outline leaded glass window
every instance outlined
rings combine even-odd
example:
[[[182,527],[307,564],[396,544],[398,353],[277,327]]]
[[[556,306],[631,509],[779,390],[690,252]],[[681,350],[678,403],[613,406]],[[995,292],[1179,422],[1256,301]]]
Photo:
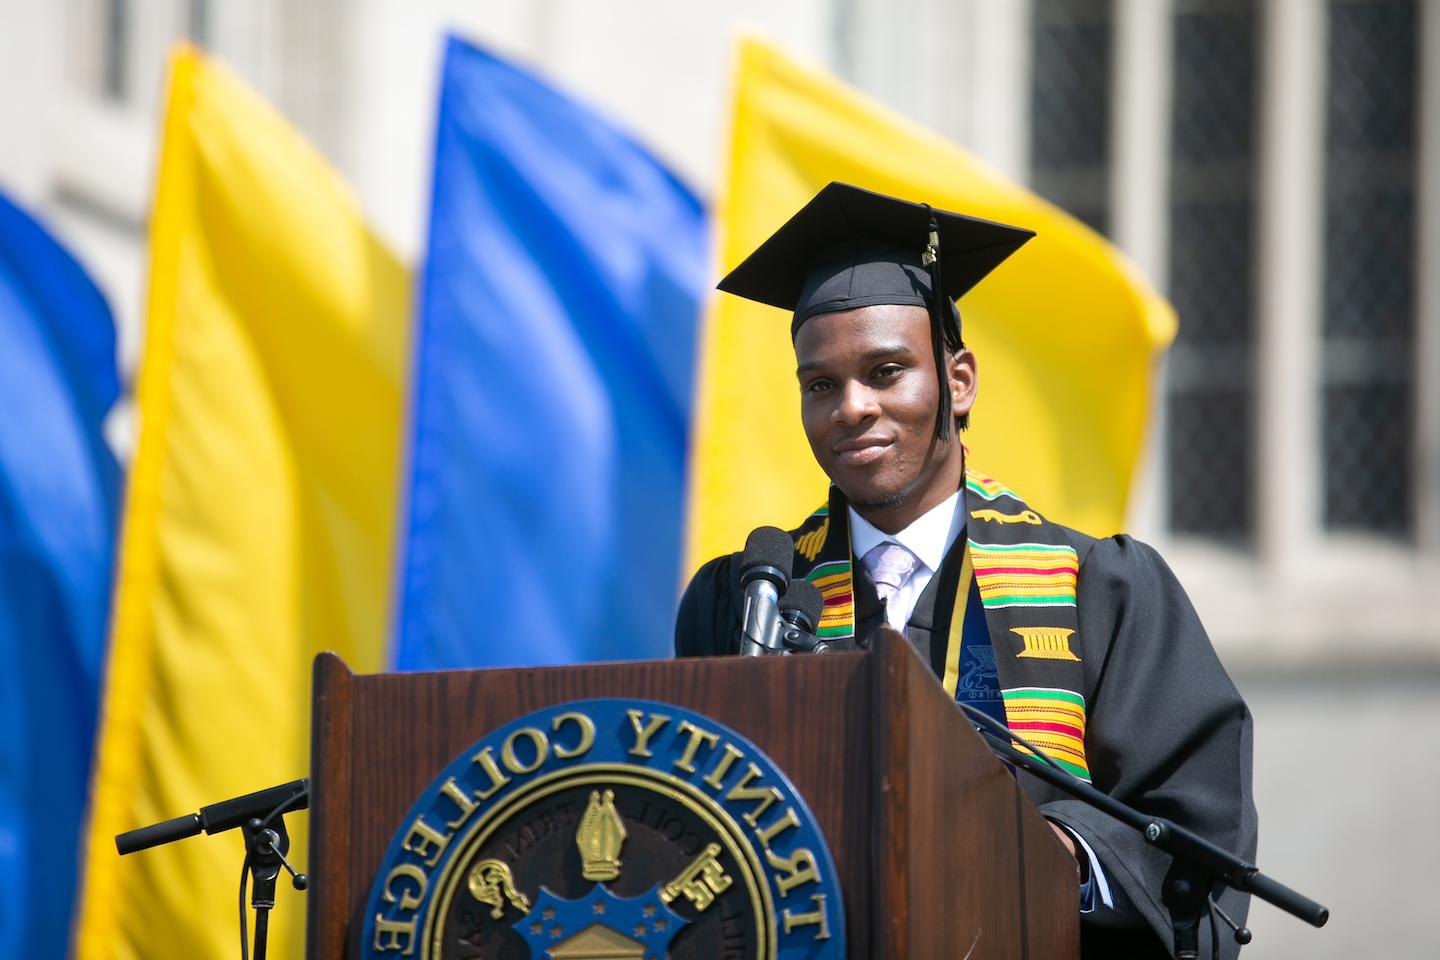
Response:
[[[1035,190],[1102,233],[1108,229],[1113,5],[1111,0],[1035,0],[1032,37],[1033,66],[1030,115],[1031,173]]]
[[[1413,0],[1331,0],[1327,52],[1323,344],[1321,377],[1322,497],[1325,527],[1405,536],[1413,527],[1416,173],[1417,5]]]
[[[1174,19],[1174,68],[1171,137],[1169,295],[1178,312],[1181,327],[1169,359],[1167,418],[1168,520],[1176,532],[1240,542],[1251,537],[1255,460],[1255,207],[1258,20],[1255,4],[1246,0],[1177,0]]]
[[[105,99],[118,102],[126,101],[130,93],[130,52],[132,40],[133,18],[129,0],[104,0],[102,11],[100,92]]]

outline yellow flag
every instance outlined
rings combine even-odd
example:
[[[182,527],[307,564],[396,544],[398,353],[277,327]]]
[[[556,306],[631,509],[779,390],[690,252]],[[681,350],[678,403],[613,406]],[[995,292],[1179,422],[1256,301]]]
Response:
[[[228,71],[188,49],[173,57],[158,186],[152,219],[149,301],[138,397],[141,437],[129,481],[76,950],[80,957],[231,957],[238,949],[237,893],[243,849],[239,833],[193,838],[120,859],[112,836],[121,831],[194,811],[199,805],[309,775],[310,660],[321,649],[337,650],[358,670],[381,668],[388,615],[408,297],[404,269],[365,227],[355,200],[338,175],[287,123]],[[271,937],[272,956],[300,956],[305,904],[282,877]],[[306,860],[305,815],[291,815],[294,859]]]
[[[823,74],[804,68],[757,41],[745,41],[740,52],[728,175],[719,202],[721,269],[734,267],[827,183],[836,180],[945,209],[1033,229],[1039,234],[960,302],[964,337],[978,357],[979,395],[966,436],[971,465],[1001,480],[1050,518],[1102,536],[1120,529],[1146,422],[1153,363],[1176,330],[1173,312],[1112,246],[1088,228],[1027,190],[997,175],[957,146],[905,120]],[[689,502],[687,560],[691,570],[711,557],[738,549],[751,529],[764,523],[791,529],[823,501],[827,482],[812,458],[801,427],[788,315],[776,309],[720,294],[702,336]]]

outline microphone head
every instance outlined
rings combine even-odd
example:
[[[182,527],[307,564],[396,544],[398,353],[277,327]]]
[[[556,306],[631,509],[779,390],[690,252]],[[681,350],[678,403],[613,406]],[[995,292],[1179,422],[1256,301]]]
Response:
[[[794,543],[789,534],[772,525],[754,529],[747,539],[741,562],[741,583],[743,588],[757,579],[767,579],[781,592],[789,581],[794,556]]]
[[[783,618],[797,624],[808,633],[814,633],[820,620],[824,602],[823,593],[812,583],[803,579],[790,580],[786,590],[779,601],[779,609]]]

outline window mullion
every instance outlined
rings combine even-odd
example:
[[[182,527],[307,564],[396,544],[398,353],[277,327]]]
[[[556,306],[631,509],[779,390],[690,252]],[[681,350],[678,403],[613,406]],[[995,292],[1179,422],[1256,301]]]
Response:
[[[1269,0],[1264,20],[1259,211],[1259,255],[1257,419],[1257,545],[1261,563],[1270,571],[1290,570],[1296,557],[1310,555],[1320,534],[1318,432],[1296,426],[1315,424],[1319,419],[1320,293],[1324,204],[1323,200],[1325,24],[1324,8],[1310,0]]]

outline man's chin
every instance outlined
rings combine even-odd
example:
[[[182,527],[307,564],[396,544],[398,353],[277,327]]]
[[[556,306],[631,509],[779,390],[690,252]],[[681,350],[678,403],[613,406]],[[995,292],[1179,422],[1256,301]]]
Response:
[[[899,507],[904,504],[908,496],[908,491],[904,489],[887,493],[876,491],[858,491],[853,494],[842,487],[842,492],[846,492],[846,499],[852,507],[861,512],[885,512]]]

